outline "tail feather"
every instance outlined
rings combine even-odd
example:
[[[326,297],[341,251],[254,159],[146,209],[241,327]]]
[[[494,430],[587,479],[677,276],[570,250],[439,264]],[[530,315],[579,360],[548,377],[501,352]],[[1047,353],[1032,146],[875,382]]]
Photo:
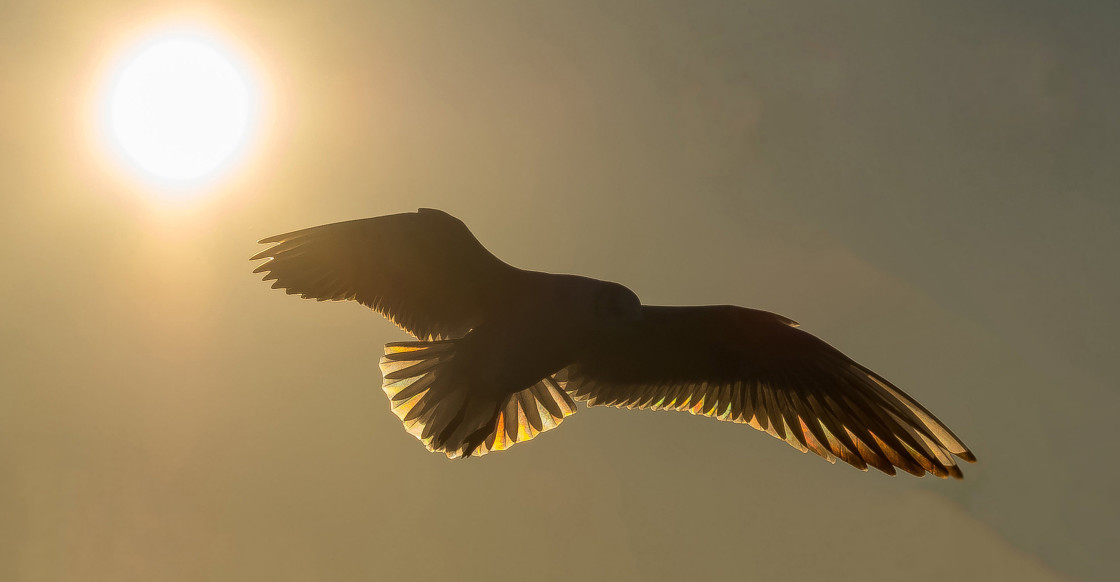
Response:
[[[576,404],[571,398],[549,375],[529,388],[510,396],[502,408],[494,429],[473,454],[480,455],[490,451],[504,450],[517,443],[528,441],[541,433],[556,427],[568,416],[576,411]]]
[[[530,387],[495,401],[457,380],[445,365],[455,357],[455,339],[428,342],[400,342],[387,344],[380,364],[384,376],[383,389],[389,398],[392,411],[401,419],[406,430],[417,438],[431,451],[444,453],[451,458],[482,455],[494,450],[503,450],[555,427],[576,410],[575,401],[548,375]]]

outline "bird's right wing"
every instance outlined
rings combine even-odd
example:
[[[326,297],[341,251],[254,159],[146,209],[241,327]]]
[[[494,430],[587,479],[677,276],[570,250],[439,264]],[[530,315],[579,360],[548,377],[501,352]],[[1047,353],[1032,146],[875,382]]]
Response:
[[[273,288],[285,288],[287,293],[320,300],[355,300],[373,309],[419,339],[458,338],[478,325],[493,309],[500,309],[510,294],[515,293],[521,271],[506,264],[487,251],[461,221],[439,210],[422,209],[417,212],[384,216],[325,225],[265,238],[260,243],[273,245],[250,259],[269,259],[253,272],[266,272],[265,281],[274,280]]]
[[[879,375],[857,363],[823,341],[798,329],[793,321],[769,312],[729,306],[681,307],[642,307],[643,320],[595,345],[556,377],[576,401],[585,400],[589,405],[680,410],[747,424],[786,441],[802,451],[810,450],[832,462],[837,458],[863,470],[869,465],[893,475],[897,467],[913,474],[962,477],[953,455],[972,462],[976,458],[950,430],[919,403]]]

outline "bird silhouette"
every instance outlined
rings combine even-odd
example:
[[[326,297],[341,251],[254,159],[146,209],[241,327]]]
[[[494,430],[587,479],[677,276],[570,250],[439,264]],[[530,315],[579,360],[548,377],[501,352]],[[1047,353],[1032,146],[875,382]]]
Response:
[[[648,306],[621,284],[578,276],[522,270],[506,264],[487,251],[460,220],[434,208],[419,211],[330,224],[266,238],[258,242],[271,245],[250,260],[268,259],[254,270],[288,293],[319,300],[355,300],[389,319],[418,340],[388,343],[380,364],[391,409],[427,448],[452,458],[476,456],[509,447],[555,427],[577,410],[576,404],[662,410],[679,410],[749,425],[834,463],[837,458],[865,472],[869,466],[893,476],[897,468],[912,474],[962,478],[954,456],[974,463],[975,456],[939,419],[896,386],[779,314],[736,306]]]

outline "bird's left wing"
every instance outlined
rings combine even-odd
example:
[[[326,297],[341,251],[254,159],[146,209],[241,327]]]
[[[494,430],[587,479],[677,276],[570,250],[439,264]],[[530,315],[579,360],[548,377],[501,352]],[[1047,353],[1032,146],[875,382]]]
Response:
[[[920,404],[887,381],[823,341],[798,329],[793,321],[769,312],[730,306],[680,307],[642,307],[642,321],[603,339],[555,377],[574,398],[592,405],[679,410],[747,424],[786,441],[803,452],[810,450],[832,462],[837,458],[865,471],[868,465],[892,475],[897,467],[916,475],[961,476],[952,455],[974,462],[974,456],[949,429]]]
[[[461,221],[439,210],[422,209],[418,212],[383,216],[319,226],[263,239],[260,243],[273,245],[250,259],[269,259],[253,272],[267,272],[265,280],[276,280],[272,288],[284,288],[288,293],[321,300],[355,300],[377,311],[419,339],[460,337],[483,321],[494,309],[500,309],[516,291],[521,271],[506,264],[487,251]]]

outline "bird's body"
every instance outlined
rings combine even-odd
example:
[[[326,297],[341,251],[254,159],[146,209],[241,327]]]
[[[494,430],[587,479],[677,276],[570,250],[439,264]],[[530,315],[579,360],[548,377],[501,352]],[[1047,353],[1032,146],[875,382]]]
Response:
[[[385,389],[395,413],[428,448],[457,458],[503,449],[554,427],[576,410],[575,399],[593,405],[680,410],[748,424],[831,461],[838,458],[864,470],[869,465],[893,475],[895,466],[911,473],[961,477],[952,456],[975,460],[971,453],[940,421],[899,389],[819,339],[798,329],[793,321],[773,313],[732,306],[678,307],[643,306],[632,291],[618,284],[583,277],[522,270],[507,265],[486,251],[461,222],[442,211],[423,209],[418,212],[326,225],[261,240],[273,246],[252,258],[271,259],[257,268],[289,292],[321,300],[354,299],[378,311],[421,341],[388,344],[382,362]]]
[[[586,331],[577,327],[559,326],[562,321],[580,319],[582,314],[568,301],[556,301],[554,309],[542,309],[554,295],[541,285],[530,285],[523,296],[507,304],[507,309],[469,332],[460,341],[460,354],[466,359],[477,358],[478,367],[487,370],[491,381],[501,385],[501,391],[510,394],[558,370],[574,359],[574,351],[580,335],[585,335]],[[503,350],[493,350],[492,346],[504,346]]]
[[[561,285],[551,285],[544,279],[564,276],[526,271],[525,284],[520,286],[519,292],[478,326],[456,341],[456,361],[463,365],[453,368],[454,374],[479,392],[490,393],[496,398],[511,395],[573,362],[580,347],[592,338],[592,332],[586,324],[570,325],[588,319],[575,293],[565,293],[568,281],[560,280]]]

